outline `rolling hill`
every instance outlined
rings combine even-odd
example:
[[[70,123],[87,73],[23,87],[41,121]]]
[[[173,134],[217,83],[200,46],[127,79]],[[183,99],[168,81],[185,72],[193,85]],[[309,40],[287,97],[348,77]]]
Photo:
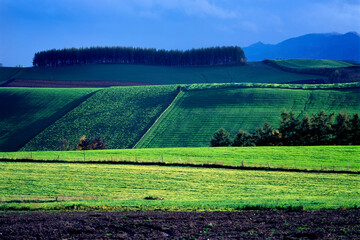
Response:
[[[280,113],[283,107],[289,110],[294,110],[297,114],[314,113],[322,109],[328,111],[339,111],[345,108],[351,113],[359,110],[359,88],[332,90],[314,90],[270,88],[238,88],[230,87],[210,89],[213,85],[189,87],[178,93],[178,85],[158,86],[114,87],[101,90],[76,107],[43,131],[25,145],[21,150],[57,150],[57,146],[60,140],[66,138],[74,148],[80,136],[85,135],[89,138],[101,136],[109,146],[109,148],[131,148],[137,143],[136,148],[175,147],[194,147],[209,146],[209,142],[212,135],[218,128],[224,127],[234,135],[239,128],[252,131],[263,124],[267,119],[273,126],[277,126]]]
[[[213,83],[247,82],[262,83],[284,83],[291,80],[296,81],[308,79],[322,78],[316,75],[306,74],[290,73],[270,66],[261,62],[250,62],[243,66],[223,66],[183,67],[156,66],[140,65],[112,64],[83,65],[79,65],[63,67],[41,68],[0,68],[0,79],[3,83],[8,81],[4,86],[53,87],[58,87],[59,85],[63,87],[88,87],[92,82],[96,87],[101,87],[121,85],[133,85],[174,84]]]
[[[43,130],[50,125],[56,120],[75,107],[99,89],[46,89],[22,88],[0,88],[0,102],[2,103],[0,106],[0,129],[1,133],[0,138],[0,151],[16,151]]]
[[[151,86],[115,87],[103,89],[92,96],[51,125],[24,146],[22,150],[55,150],[63,138],[70,142],[73,149],[75,148],[79,138],[84,135],[88,138],[102,137],[109,148],[131,148],[140,138],[166,108],[176,96],[177,92],[175,84],[165,86]]]
[[[227,88],[225,89],[215,89],[196,91],[186,91],[182,93],[181,97],[177,99],[169,109],[154,125],[141,140],[135,148],[183,147],[198,147],[209,146],[211,137],[218,128],[222,127],[226,129],[234,136],[240,128],[252,132],[266,121],[278,128],[280,113],[283,108],[294,111],[300,116],[305,113],[316,113],[321,109],[330,112],[345,109],[351,113],[360,111],[359,98],[360,89],[338,90],[297,90],[265,88]]]

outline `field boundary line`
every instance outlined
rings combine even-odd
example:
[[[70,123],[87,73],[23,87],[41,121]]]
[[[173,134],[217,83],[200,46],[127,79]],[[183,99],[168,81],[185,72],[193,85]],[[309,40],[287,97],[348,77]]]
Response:
[[[179,91],[178,93],[169,105],[159,116],[150,127],[142,136],[136,143],[132,148],[132,149],[136,148],[147,135],[155,126],[157,123],[161,121],[161,119],[166,112],[171,108],[172,108],[175,103],[177,100],[179,98],[184,94],[183,91]]]
[[[329,174],[333,173],[340,174],[347,174],[360,175],[360,171],[351,171],[343,170],[345,171],[337,170],[318,170],[296,169],[279,168],[263,167],[234,166],[217,164],[204,164],[182,163],[177,163],[155,162],[149,162],[127,161],[113,161],[109,160],[99,161],[79,161],[57,160],[47,160],[25,159],[11,159],[1,158],[0,162],[21,163],[54,163],[77,164],[102,164],[123,165],[146,166],[153,166],[176,167],[186,167],[201,168],[222,169],[239,170],[260,171],[283,172],[292,172],[315,173],[320,173]]]

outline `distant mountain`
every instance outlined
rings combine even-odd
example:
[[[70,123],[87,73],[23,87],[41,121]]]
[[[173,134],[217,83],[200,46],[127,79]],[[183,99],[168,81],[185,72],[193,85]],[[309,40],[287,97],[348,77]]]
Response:
[[[286,40],[275,45],[271,44],[265,44],[261,42],[256,43],[247,47],[243,48],[248,61],[257,61],[265,59],[288,58],[303,58],[318,59],[341,60],[347,60],[360,62],[360,35],[354,32],[350,32],[345,34],[338,34],[334,33],[328,34],[309,34]]]

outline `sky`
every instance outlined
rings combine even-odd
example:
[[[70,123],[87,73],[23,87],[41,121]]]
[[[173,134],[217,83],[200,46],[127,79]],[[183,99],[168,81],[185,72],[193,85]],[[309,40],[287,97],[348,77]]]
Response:
[[[287,39],[310,33],[335,33],[360,32],[360,0],[0,0],[0,63],[4,66],[32,66],[32,60],[35,53],[44,50],[76,47],[107,46],[120,46],[165,49],[177,49],[184,50],[194,48],[217,46],[236,46],[245,47],[260,41],[264,43],[275,44]]]

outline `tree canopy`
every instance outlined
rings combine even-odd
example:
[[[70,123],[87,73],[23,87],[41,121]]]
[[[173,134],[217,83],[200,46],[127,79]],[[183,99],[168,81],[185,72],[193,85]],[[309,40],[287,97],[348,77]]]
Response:
[[[138,64],[151,65],[174,66],[187,66],[210,65],[241,65],[245,64],[246,60],[244,52],[239,46],[229,46],[227,47],[217,47],[194,49],[184,51],[182,50],[169,50],[149,48],[117,47],[102,47],[76,48],[54,49],[35,53],[33,60],[33,66],[38,67],[48,67],[65,66],[81,64],[103,64],[107,63],[118,64]]]

